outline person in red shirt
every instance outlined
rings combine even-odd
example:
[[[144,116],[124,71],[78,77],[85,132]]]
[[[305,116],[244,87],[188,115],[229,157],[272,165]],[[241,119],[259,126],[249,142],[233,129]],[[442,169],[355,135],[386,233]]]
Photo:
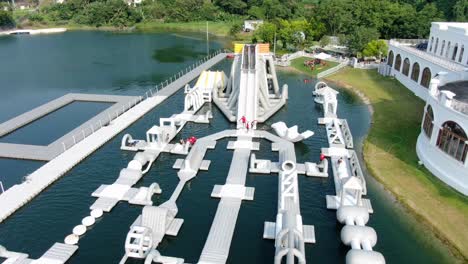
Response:
[[[245,128],[247,121],[245,116],[243,116],[239,119]]]

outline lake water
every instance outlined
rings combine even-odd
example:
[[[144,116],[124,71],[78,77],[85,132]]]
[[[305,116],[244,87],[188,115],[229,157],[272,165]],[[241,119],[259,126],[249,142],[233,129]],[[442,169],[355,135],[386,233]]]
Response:
[[[0,38],[0,90],[3,95],[0,99],[0,122],[69,92],[104,93],[138,95],[202,57],[207,49],[203,37],[196,34],[117,34],[101,32],[69,32],[61,35],[39,36],[20,36]],[[89,211],[89,206],[96,200],[89,195],[102,184],[111,183],[116,179],[121,168],[126,166],[135,153],[120,151],[120,141],[125,132],[142,139],[146,131],[162,117],[167,117],[183,110],[183,92],[179,91],[90,156],[0,225],[0,244],[11,250],[29,253],[31,257],[38,258],[56,241],[61,242]],[[185,221],[177,237],[165,237],[158,249],[165,255],[181,257],[192,263],[198,261],[219,201],[210,197],[214,184],[224,184],[232,157],[232,151],[226,151],[227,140],[219,141],[215,149],[208,152],[205,158],[212,161],[209,171],[199,173],[184,189],[178,201],[179,217]],[[379,239],[375,250],[382,252],[388,263],[450,263],[446,248],[406,213],[371,177],[367,176],[369,196],[375,211],[368,225],[375,228]],[[264,221],[274,221],[276,215],[277,187],[277,176],[248,174],[246,186],[256,187],[254,201],[243,201],[227,263],[272,263],[274,254],[274,242],[262,239]],[[299,176],[301,210],[304,224],[315,225],[317,243],[306,246],[307,263],[344,263],[348,248],[341,243],[340,236],[341,225],[336,222],[335,211],[326,210],[325,194],[334,194],[333,178],[320,179]],[[309,129],[315,132],[314,137],[295,145],[298,162],[317,161],[321,147],[327,147],[325,128],[317,124],[317,118],[322,115],[321,109],[314,104],[311,95],[313,84],[304,82],[304,75],[279,70],[279,83],[288,83],[290,98],[287,105],[258,129],[271,130],[268,125],[284,119],[289,125],[297,124],[301,130]],[[69,263],[118,263],[124,252],[124,241],[130,225],[141,212],[141,207],[122,202],[102,218],[80,240],[79,249]],[[171,168],[178,156],[164,153],[136,186],[148,186],[153,182],[158,182],[164,193],[153,197],[155,206],[167,200],[178,182],[176,171]],[[367,108],[346,91],[339,89],[339,117],[347,118],[357,144],[361,142],[369,127],[370,117]],[[41,162],[0,159],[0,179],[10,186],[40,166]],[[200,137],[234,126],[227,121],[216,107],[211,106],[214,117],[211,124],[188,124],[178,136],[185,138],[192,135]],[[269,143],[261,140],[261,149],[256,153],[258,158],[278,159],[277,154],[271,152]],[[228,71],[231,61],[224,61],[213,68]],[[214,50],[222,47],[222,42],[214,40],[209,45]],[[129,261],[126,263],[142,263],[142,261]]]

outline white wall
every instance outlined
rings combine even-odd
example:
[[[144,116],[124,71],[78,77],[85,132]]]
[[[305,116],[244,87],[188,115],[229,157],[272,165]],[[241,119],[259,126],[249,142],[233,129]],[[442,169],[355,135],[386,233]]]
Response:
[[[450,121],[456,122],[468,135],[468,115],[453,110],[450,106],[450,100],[445,100],[447,99],[443,93],[438,92],[437,84],[430,89],[428,93],[425,110],[429,104],[432,107],[434,115],[432,134],[430,138],[424,132],[421,124],[421,132],[418,138],[417,145],[417,155],[427,169],[429,169],[433,174],[446,183],[464,194],[468,196],[468,158],[462,163],[441,150],[437,145],[437,141],[440,129],[445,122]],[[437,82],[433,80],[432,86]]]
[[[437,56],[446,58],[457,63],[464,65],[468,65],[468,23],[453,23],[433,22],[431,27],[431,31],[428,44],[427,51]],[[455,47],[456,44],[458,47],[455,60],[452,60]],[[464,46],[464,50],[461,62],[459,60],[462,49]],[[444,49],[441,56],[442,47],[444,40],[445,42]],[[438,38],[437,51],[436,48],[436,44]],[[449,42],[450,42],[450,47],[448,47]],[[447,54],[447,47],[449,52]]]

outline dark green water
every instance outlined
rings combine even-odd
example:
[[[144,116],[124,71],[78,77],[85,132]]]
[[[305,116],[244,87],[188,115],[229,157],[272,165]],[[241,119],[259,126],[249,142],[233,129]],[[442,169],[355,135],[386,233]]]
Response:
[[[74,32],[61,35],[0,39],[0,59],[12,63],[0,65],[0,88],[5,95],[0,98],[0,119],[4,120],[67,92],[90,92],[128,94],[138,94],[188,64],[202,54],[205,48],[203,41],[169,34],[112,34],[100,32]],[[0,243],[9,249],[28,253],[33,257],[38,257],[56,241],[62,241],[89,211],[89,206],[96,200],[89,195],[103,183],[111,183],[116,179],[121,168],[125,167],[135,154],[119,150],[121,137],[127,132],[138,138],[143,138],[146,131],[161,117],[167,117],[183,109],[183,94],[181,90],[90,156],[7,220],[0,224]],[[163,254],[181,257],[192,263],[198,261],[219,201],[209,197],[214,184],[224,184],[232,157],[232,152],[226,150],[227,140],[218,142],[216,149],[208,152],[205,158],[212,161],[209,172],[201,172],[184,189],[178,201],[179,211],[178,217],[186,219],[177,237],[166,237],[158,248]],[[369,196],[375,211],[369,224],[377,230],[379,240],[375,249],[383,253],[388,263],[450,263],[446,249],[441,247],[441,243],[416,224],[372,179],[368,177]],[[249,174],[245,185],[255,187],[255,200],[242,203],[228,263],[272,263],[274,252],[274,242],[262,239],[263,222],[275,220],[277,204],[277,177]],[[299,177],[301,208],[304,223],[315,225],[317,244],[306,246],[307,263],[343,263],[348,248],[342,245],[339,238],[341,227],[336,220],[335,211],[326,210],[325,195],[334,193],[333,178],[322,179]],[[296,145],[297,162],[317,161],[321,147],[327,146],[325,129],[317,124],[317,118],[322,115],[320,108],[316,107],[311,96],[312,84],[303,84],[304,76],[285,72],[279,72],[280,83],[288,83],[290,96],[288,106],[282,109],[270,120],[259,128],[269,129],[271,123],[284,119],[288,124],[315,131],[315,136]],[[81,238],[78,251],[69,263],[118,263],[124,252],[124,241],[130,225],[141,211],[141,207],[120,203]],[[163,191],[162,195],[154,196],[154,204],[160,204],[169,198],[178,181],[173,165],[178,156],[163,154],[136,186],[146,186],[158,181]],[[339,117],[347,118],[356,141],[361,141],[369,126],[369,114],[366,107],[345,91],[340,89]],[[194,135],[199,137],[233,127],[213,105],[213,123],[206,125],[187,124],[179,137]],[[38,167],[41,163],[21,161],[0,160],[0,180],[13,178],[18,179]],[[261,149],[256,155],[260,158],[278,159],[266,141],[261,141]],[[180,50],[180,46],[185,47],[184,52],[177,55],[172,63],[166,55],[171,49]],[[229,71],[230,61],[225,61],[214,68]],[[5,71],[21,79],[2,77]],[[37,51],[51,50],[51,58]],[[210,47],[220,47],[221,43],[213,42]],[[29,105],[19,105],[18,101],[28,101]],[[42,73],[24,74],[35,69]],[[25,51],[29,56],[17,55]],[[140,260],[127,263],[142,263]]]

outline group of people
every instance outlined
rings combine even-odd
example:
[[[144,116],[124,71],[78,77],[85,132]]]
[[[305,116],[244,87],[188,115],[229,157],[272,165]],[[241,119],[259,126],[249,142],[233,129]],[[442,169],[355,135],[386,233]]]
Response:
[[[242,116],[239,120],[247,130],[249,130],[254,127],[257,122],[258,121],[254,120],[250,122],[247,120],[245,116]]]
[[[180,139],[179,143],[182,145],[185,145],[187,142],[192,146],[196,143],[197,139],[196,137],[192,136],[187,139],[185,141],[184,139]]]

